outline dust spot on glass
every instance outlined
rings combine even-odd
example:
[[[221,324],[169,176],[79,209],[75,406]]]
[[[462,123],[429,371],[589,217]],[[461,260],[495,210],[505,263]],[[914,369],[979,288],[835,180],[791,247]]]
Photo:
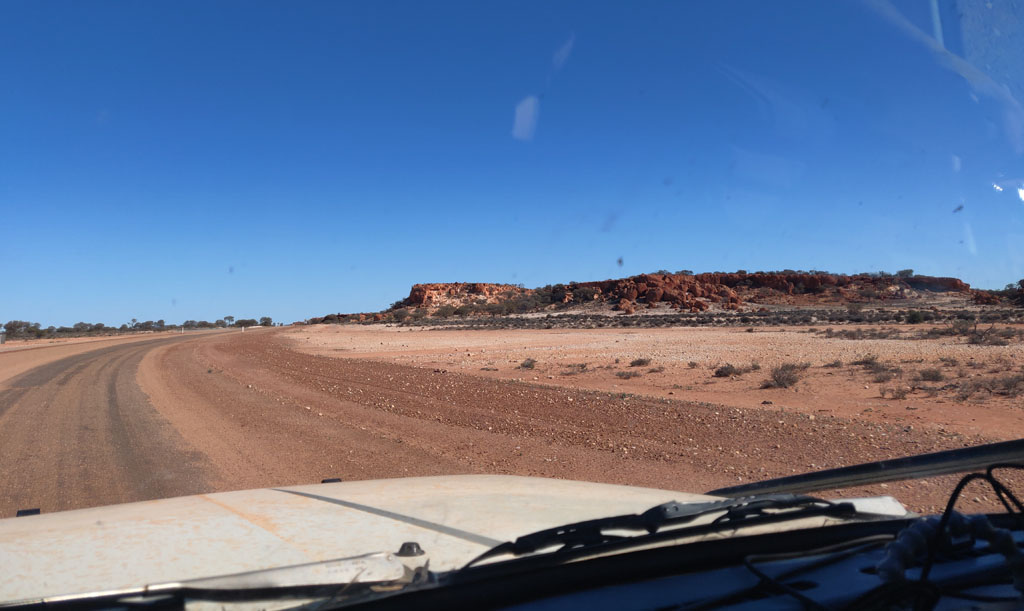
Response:
[[[229,275],[234,273],[234,266],[229,266],[227,272]]]

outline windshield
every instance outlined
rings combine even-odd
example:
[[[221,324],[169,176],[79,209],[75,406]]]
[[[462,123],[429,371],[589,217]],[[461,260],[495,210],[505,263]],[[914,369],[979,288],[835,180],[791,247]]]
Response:
[[[0,243],[0,519],[37,511],[56,525],[61,512],[203,494],[174,504],[132,505],[131,519],[166,521],[165,540],[206,545],[305,538],[297,516],[316,507],[353,516],[349,531],[370,533],[350,549],[304,539],[281,554],[238,554],[226,565],[176,564],[172,575],[150,575],[146,564],[93,578],[97,588],[205,577],[398,549],[410,540],[463,564],[498,543],[560,524],[641,512],[658,504],[761,480],[1024,437],[1024,5],[1011,0],[846,0],[831,2],[472,3],[7,2],[0,9],[0,197],[4,235]],[[941,512],[956,475],[815,492],[826,499],[891,495],[913,512]],[[302,488],[301,494],[271,491],[338,479],[341,484],[420,476],[439,478],[383,488]],[[451,503],[500,504],[512,495],[526,506],[500,524]],[[0,531],[0,558],[14,549],[40,549],[25,526]],[[969,486],[961,501],[977,512],[1001,507],[994,493]],[[448,478],[460,475],[555,478],[540,500],[523,480]],[[631,486],[633,493],[572,486],[579,482]],[[245,497],[217,497],[216,492],[272,489]],[[117,521],[89,512],[80,524]]]

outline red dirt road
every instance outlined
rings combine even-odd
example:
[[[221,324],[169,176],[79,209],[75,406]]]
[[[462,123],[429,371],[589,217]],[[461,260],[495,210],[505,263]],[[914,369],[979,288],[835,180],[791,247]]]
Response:
[[[162,414],[220,469],[219,487],[240,488],[311,482],[327,477],[357,479],[462,473],[504,473],[597,481],[693,491],[812,470],[983,443],[986,439],[879,423],[762,409],[742,409],[657,398],[540,385],[360,359],[339,359],[296,352],[276,332],[260,331],[165,347],[151,353],[142,363],[140,382]],[[956,477],[848,491],[844,494],[892,494],[918,509],[940,509]]]
[[[547,386],[360,359],[339,359],[296,352],[276,331],[261,331],[163,339],[106,347],[45,364],[10,378],[0,393],[0,517],[11,517],[17,509],[35,507],[51,511],[203,492],[317,482],[324,478],[359,479],[465,473],[501,473],[587,480],[694,491],[817,469],[983,443],[986,439],[889,424],[763,409],[731,408],[659,398]],[[845,492],[844,494],[889,493],[920,511],[940,508],[956,477]],[[987,505],[984,491],[970,492]]]

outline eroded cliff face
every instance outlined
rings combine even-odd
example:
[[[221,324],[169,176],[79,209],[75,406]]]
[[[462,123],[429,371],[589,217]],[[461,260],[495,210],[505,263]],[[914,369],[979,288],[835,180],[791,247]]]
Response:
[[[408,297],[403,301],[403,305],[415,307],[425,306],[458,305],[483,302],[488,303],[497,303],[503,300],[524,294],[527,290],[515,285],[486,283],[431,283],[429,284],[417,284],[413,286]]]

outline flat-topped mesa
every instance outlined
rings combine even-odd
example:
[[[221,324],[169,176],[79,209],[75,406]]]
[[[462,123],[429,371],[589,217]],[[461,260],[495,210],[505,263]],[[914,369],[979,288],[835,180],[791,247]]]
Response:
[[[617,309],[629,312],[642,305],[650,308],[662,303],[683,311],[698,312],[707,310],[714,304],[723,309],[738,310],[745,304],[840,304],[917,298],[921,293],[950,292],[970,295],[977,303],[989,303],[993,298],[988,292],[974,290],[960,279],[928,276],[852,275],[795,272],[717,273],[697,274],[666,273],[644,274],[625,278],[560,285],[559,302],[580,304],[595,301],[614,304]],[[543,289],[526,289],[518,285],[487,283],[429,283],[413,285],[407,298],[398,303],[399,307],[433,308],[444,306],[495,304],[538,293]]]
[[[631,311],[638,302],[651,307],[661,302],[682,310],[701,311],[708,309],[710,304],[717,304],[724,309],[737,310],[745,303],[784,304],[836,304],[912,298],[923,292],[952,292],[969,294],[980,303],[990,296],[987,292],[972,290],[969,285],[956,278],[879,276],[864,274],[848,276],[823,273],[777,272],[737,273],[670,274],[646,274],[625,278],[583,283],[572,285],[596,290],[601,300],[614,302],[620,310]]]
[[[417,307],[422,306],[460,305],[468,303],[497,303],[505,299],[526,293],[527,289],[512,284],[478,283],[430,283],[413,285],[407,298],[402,301],[400,305]]]
[[[571,308],[594,304],[603,304],[628,315],[642,308],[668,307],[685,312],[702,312],[713,308],[733,311],[764,306],[842,306],[855,303],[902,303],[908,306],[926,301],[928,295],[943,294],[958,295],[979,305],[997,305],[1002,302],[995,292],[974,289],[958,278],[944,277],[861,274],[841,275],[818,272],[796,272],[787,270],[782,272],[686,273],[665,273],[643,274],[625,278],[551,285],[532,289],[510,284],[469,282],[415,284],[405,299],[395,303],[390,310],[374,313],[336,314],[310,319],[310,323],[329,322],[367,322],[392,320],[392,311],[403,310],[402,316],[422,317],[442,309],[447,314],[484,313],[492,316],[542,311],[549,308]]]

